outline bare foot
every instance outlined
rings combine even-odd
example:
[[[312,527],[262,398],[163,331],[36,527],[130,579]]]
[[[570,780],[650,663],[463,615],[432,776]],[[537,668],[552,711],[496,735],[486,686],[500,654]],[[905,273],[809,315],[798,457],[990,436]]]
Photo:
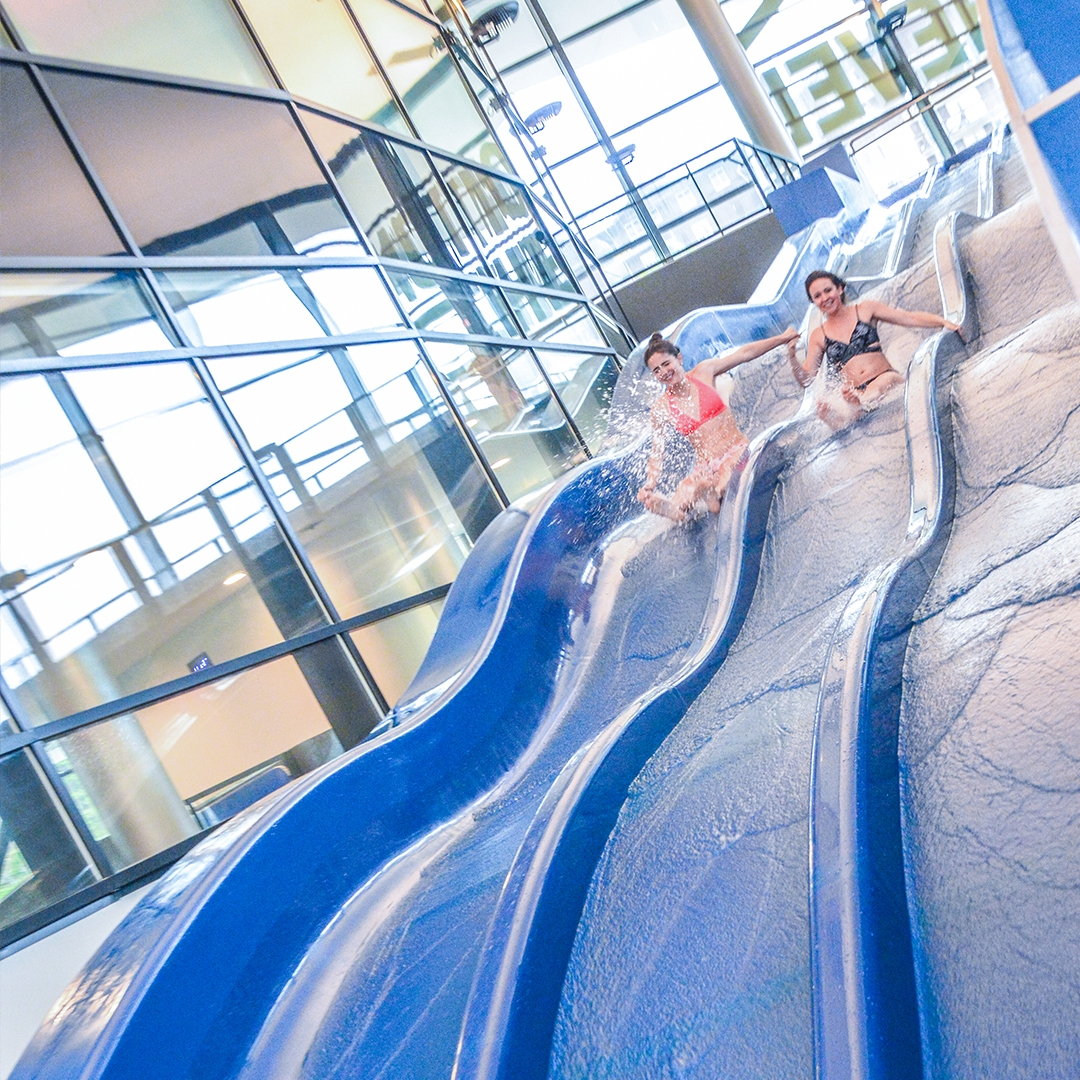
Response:
[[[833,431],[837,431],[851,424],[860,415],[860,411],[852,412],[848,410],[842,410],[826,401],[819,401],[816,409],[818,417],[826,423]]]
[[[674,502],[655,491],[651,491],[641,496],[641,500],[650,511],[658,515],[663,516],[680,523],[685,520],[686,512]]]

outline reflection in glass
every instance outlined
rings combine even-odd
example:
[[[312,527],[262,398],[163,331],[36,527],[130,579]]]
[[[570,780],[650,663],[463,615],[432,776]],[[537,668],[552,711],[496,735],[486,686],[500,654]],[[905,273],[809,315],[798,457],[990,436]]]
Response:
[[[147,254],[266,255],[357,253],[358,242],[284,103],[237,96],[50,71],[46,76],[90,160],[137,242]]]
[[[635,4],[639,0],[589,0],[589,4],[583,4],[577,0],[542,0],[542,6],[556,34],[561,38],[568,37]]]
[[[45,752],[54,777],[63,787],[90,847],[103,872],[116,873],[198,833],[198,822],[178,794],[141,727],[132,715],[123,717],[76,731],[69,735],[45,744]]]
[[[553,164],[597,142],[597,135],[577,100],[571,87],[552,56],[546,53],[514,70],[503,74],[503,81],[511,95],[517,112],[523,119],[546,104],[561,102],[560,113],[535,134],[536,141],[546,147],[548,163]],[[604,196],[600,195],[596,201],[602,201]]]
[[[570,300],[504,288],[503,293],[523,328],[526,336],[543,340],[562,339],[560,331],[569,325],[577,323],[584,319],[588,322],[585,306]],[[600,340],[590,339],[599,344]]]
[[[395,270],[387,273],[408,316],[418,328],[453,333],[516,337],[520,335],[498,288],[454,279],[421,274],[400,272]]]
[[[111,273],[0,272],[0,356],[9,359],[55,356],[77,356],[167,350],[173,345],[153,313],[143,282],[136,272],[123,271]]]
[[[392,705],[397,702],[419,669],[438,624],[445,601],[440,600],[407,611],[354,631],[351,635],[386,700]]]
[[[220,663],[320,625],[326,620],[233,445],[187,364],[174,363],[5,378],[0,384],[0,465],[6,511],[0,519],[0,566],[15,577],[0,609],[4,676],[34,724],[52,720],[188,674],[203,656]]]
[[[375,271],[367,268],[324,268],[316,270],[246,271],[168,271],[158,273],[164,292],[193,344],[222,345],[281,340],[306,339],[400,325],[402,320]]]
[[[393,144],[392,148],[407,174],[413,187],[421,196],[426,212],[440,230],[445,230],[448,242],[452,245],[458,268],[468,271],[483,270],[472,247],[468,232],[456,208],[446,194],[436,176],[427,155],[415,149],[399,144]],[[442,265],[450,265],[440,260],[435,259]]]
[[[404,150],[399,144],[368,131],[363,131],[305,109],[301,114],[311,136],[334,175],[353,214],[375,252],[387,257],[426,262],[457,269],[477,261],[464,235],[461,223],[433,178],[425,156],[416,152]]]
[[[0,758],[0,928],[6,928],[75,892],[92,885],[97,878],[45,787],[40,768],[28,751],[19,751]]]
[[[422,140],[466,156],[478,158],[482,152],[490,155],[493,141],[453,63],[436,26],[386,0],[348,0]]]
[[[411,341],[260,357],[225,358],[209,361],[212,373],[286,508],[321,579],[343,618],[359,614],[451,581],[477,537],[500,508],[481,469]]]
[[[552,168],[552,174],[560,192],[573,212],[577,214],[583,214],[608,200],[622,195],[624,190],[615,172],[606,161],[606,152],[601,146],[597,146],[570,161]]]
[[[608,412],[618,375],[618,370],[611,356],[537,349],[536,355],[593,455],[600,452],[608,421]]]
[[[361,119],[370,120],[392,129],[408,132],[404,122],[367,49],[343,5],[322,0],[241,0],[241,5],[285,85],[293,94],[334,108]]]
[[[341,749],[305,677],[298,655],[282,658],[141,710],[133,715],[178,796],[208,825],[224,819],[279,785],[338,754]],[[332,640],[325,643],[337,649],[341,646]]]
[[[744,129],[723,87],[717,87],[621,135],[618,143],[634,143],[636,148],[633,161],[627,164],[627,172],[636,184],[645,185],[654,178],[713,149],[719,142],[718,136],[746,138]]]
[[[527,350],[428,342],[427,348],[449,388],[458,407],[508,496],[513,500],[538,488],[585,459],[585,455],[542,375],[532,354]]]
[[[765,6],[745,0],[721,0],[724,13],[743,44],[752,63],[777,54],[811,37],[823,28],[841,22],[848,16],[866,9],[865,0],[798,0],[785,4],[782,11],[776,6]]]
[[[531,213],[523,192],[518,186],[473,169],[448,162],[437,161],[438,166],[481,241],[483,255],[494,274],[500,277],[529,284],[573,290],[573,286],[566,277],[548,249],[546,240]]]
[[[717,76],[675,0],[657,0],[565,46],[575,71],[600,119],[610,133],[617,132],[717,82]],[[594,5],[590,3],[587,8],[591,22]]]
[[[5,62],[0,65],[0,178],[0,255],[102,255],[124,253],[124,247],[23,67]]]
[[[65,0],[62,9],[36,0],[5,0],[4,8],[30,52],[249,86],[273,87],[271,78],[228,0]]]

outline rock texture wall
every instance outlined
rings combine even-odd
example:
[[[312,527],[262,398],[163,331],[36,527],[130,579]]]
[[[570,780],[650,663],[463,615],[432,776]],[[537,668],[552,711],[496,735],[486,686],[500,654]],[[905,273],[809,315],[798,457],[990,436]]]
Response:
[[[1080,1055],[1080,415],[1080,306],[1074,303],[1035,202],[1028,201],[979,228],[963,246],[973,276],[984,333],[954,378],[953,395],[958,481],[955,526],[941,566],[918,616],[908,655],[902,725],[909,883],[930,1075],[943,1078],[1076,1076]]]

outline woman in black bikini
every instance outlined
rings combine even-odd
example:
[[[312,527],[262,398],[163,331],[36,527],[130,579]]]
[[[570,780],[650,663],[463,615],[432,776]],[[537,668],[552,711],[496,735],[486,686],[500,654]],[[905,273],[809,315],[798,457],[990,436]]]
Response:
[[[761,356],[774,347],[797,340],[798,331],[790,329],[781,334],[744,345],[722,357],[702,361],[689,372],[684,371],[681,353],[676,345],[655,332],[646,347],[644,363],[664,389],[654,402],[651,412],[653,442],[646,473],[646,481],[637,497],[651,511],[681,523],[699,502],[714,513],[719,511],[721,498],[732,472],[749,443],[713,386],[716,377],[743,363]],[[669,498],[657,492],[668,432],[672,429],[687,437],[695,450],[695,465]]]
[[[805,387],[813,380],[824,356],[830,379],[839,384],[839,396],[851,409],[845,409],[824,399],[817,406],[818,415],[835,430],[864,414],[869,406],[894,387],[903,384],[904,376],[890,365],[882,350],[876,324],[882,322],[908,327],[948,329],[959,333],[960,327],[933,313],[906,311],[870,299],[850,306],[846,301],[844,280],[826,270],[817,270],[808,275],[805,285],[807,296],[824,316],[822,323],[810,333],[805,364],[799,365],[795,359],[794,342],[789,347],[789,358],[795,378]]]

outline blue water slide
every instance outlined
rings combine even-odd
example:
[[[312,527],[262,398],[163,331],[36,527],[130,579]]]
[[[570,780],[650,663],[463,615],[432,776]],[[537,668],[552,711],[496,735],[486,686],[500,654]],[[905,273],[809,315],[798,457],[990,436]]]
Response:
[[[777,430],[755,444],[718,518],[709,517],[689,528],[656,532],[661,520],[642,513],[634,495],[641,480],[643,446],[586,465],[553,489],[527,519],[516,510],[504,515],[452,590],[437,644],[398,712],[399,726],[235,817],[170,872],[109,940],[24,1055],[16,1076],[282,1076],[283,1063],[332,1060],[400,1061],[403,1076],[440,1053],[452,1068],[464,1014],[474,1024],[501,925],[521,925],[521,912],[501,889],[508,867],[523,867],[522,840],[537,836],[580,758],[619,720],[621,767],[605,774],[609,815],[617,811],[618,795],[678,715],[694,665],[721,657],[729,630],[750,596],[782,440]],[[558,997],[557,948],[526,950],[537,971],[548,970],[549,1029]],[[360,1043],[348,1036],[359,1007],[375,1029]],[[582,895],[593,867],[579,857],[576,889]],[[562,936],[567,953],[575,922],[569,911]],[[372,1008],[367,996],[373,987],[386,1000]],[[449,956],[431,957],[450,935]],[[415,1022],[418,1002],[431,1024]],[[541,915],[552,894],[542,888]]]
[[[947,384],[961,345],[955,335],[942,333],[919,350],[909,369],[906,402],[895,399],[846,433],[801,446],[781,478],[758,589],[727,662],[699,693],[680,724],[633,782],[592,881],[567,973],[553,1040],[552,1077],[697,1076],[921,1077],[921,1025],[907,904],[897,753],[901,674],[908,631],[948,534],[952,487]],[[937,243],[944,309],[972,335],[975,330],[950,222]]]
[[[589,887],[642,767],[717,680],[755,602],[759,567],[774,537],[777,483],[799,462],[813,470],[845,441],[820,446],[820,426],[805,409],[754,439],[718,515],[681,529],[663,528],[635,502],[646,450],[642,442],[587,464],[559,483],[528,514],[512,508],[484,535],[453,588],[429,656],[381,735],[231,819],[171,871],[110,938],[44,1025],[17,1068],[15,1077],[259,1077],[343,1075],[493,1077],[543,1076],[566,997],[564,983],[572,951],[605,921],[588,912]],[[789,323],[802,273],[830,255],[824,238],[845,232],[834,223],[812,229],[787,255],[779,294],[746,314],[697,315],[678,333],[684,347],[710,351]],[[885,410],[859,438],[889,437]],[[629,925],[622,940],[628,957],[637,929]]]

